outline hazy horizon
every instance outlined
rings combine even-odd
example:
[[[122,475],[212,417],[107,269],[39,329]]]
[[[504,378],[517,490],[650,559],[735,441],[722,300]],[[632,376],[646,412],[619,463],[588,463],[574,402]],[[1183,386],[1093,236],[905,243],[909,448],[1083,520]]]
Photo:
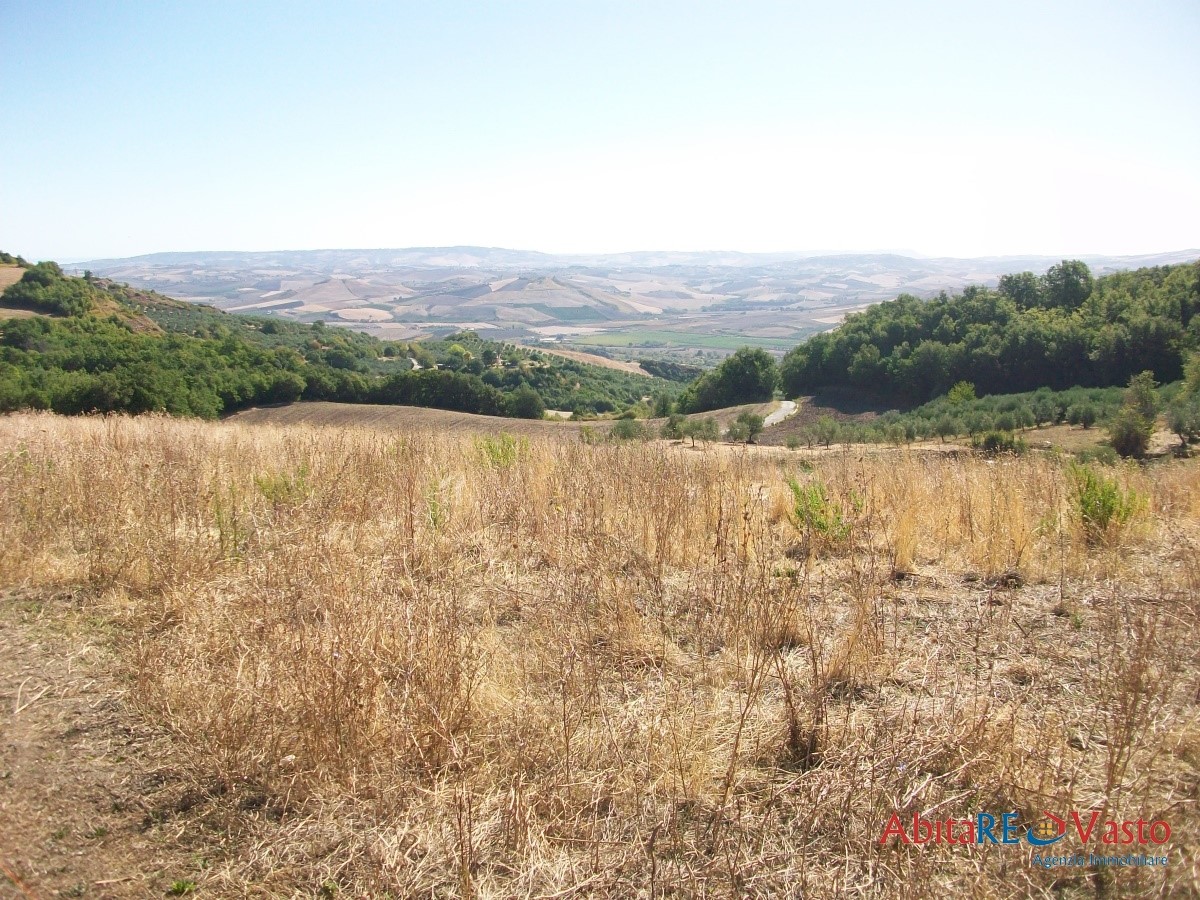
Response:
[[[1001,7],[929,2],[897,8],[879,1],[850,9],[831,4],[612,3],[583,8],[550,3],[399,5],[206,4],[203,8],[166,8],[142,0],[119,6],[21,2],[9,4],[0,50],[9,126],[0,131],[0,247],[32,258],[80,261],[227,246],[254,253],[290,248],[499,247],[560,254],[651,252],[881,253],[929,257],[1137,255],[1200,247],[1200,58],[1200,8],[1180,0],[1157,6],[1013,3]]]
[[[149,258],[159,256],[215,255],[230,254],[240,255],[413,252],[420,251],[482,251],[546,257],[550,259],[601,258],[607,257],[668,255],[675,256],[730,256],[792,258],[797,260],[830,257],[857,257],[893,256],[919,260],[960,260],[964,261],[1010,259],[1111,258],[1137,258],[1151,256],[1175,256],[1194,253],[1200,256],[1200,246],[1169,248],[1143,253],[1099,253],[1086,251],[1073,254],[1039,253],[983,254],[973,256],[956,256],[949,254],[927,254],[901,248],[790,250],[769,251],[722,248],[709,250],[683,249],[641,248],[601,252],[586,251],[572,252],[552,252],[534,248],[473,245],[460,243],[443,245],[356,247],[273,247],[260,249],[222,248],[166,250],[111,257],[73,257],[55,258],[56,262],[67,265]]]

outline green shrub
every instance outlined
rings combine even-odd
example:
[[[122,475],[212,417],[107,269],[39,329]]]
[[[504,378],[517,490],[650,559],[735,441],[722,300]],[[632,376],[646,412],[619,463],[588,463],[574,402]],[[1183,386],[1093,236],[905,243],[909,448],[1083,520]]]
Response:
[[[685,436],[685,427],[687,420],[682,414],[672,413],[663,424],[660,430],[660,434],[664,439],[675,440],[682,440]]]
[[[616,421],[610,430],[609,435],[613,440],[650,440],[653,436],[652,429],[642,420],[621,418]]]
[[[1126,525],[1145,505],[1144,499],[1133,490],[1123,491],[1115,478],[1109,477],[1087,466],[1072,464],[1068,471],[1072,484],[1076,510],[1084,529],[1093,537],[1103,536]]]
[[[283,472],[268,473],[255,478],[255,482],[260,492],[274,507],[297,505],[311,496],[313,490],[308,481],[308,469],[302,465],[295,473]]]
[[[789,478],[787,483],[793,497],[791,519],[794,526],[809,539],[818,538],[831,544],[841,544],[848,540],[852,531],[852,525],[841,505],[828,496],[824,486],[818,479],[802,484],[794,478]]]
[[[1103,444],[1092,448],[1085,449],[1076,454],[1077,461],[1081,463],[1094,462],[1108,466],[1116,465],[1120,458],[1116,451],[1109,444]]]
[[[1148,450],[1153,424],[1141,416],[1134,409],[1124,408],[1113,421],[1109,428],[1110,444],[1117,453],[1126,458],[1143,458]]]
[[[485,463],[495,469],[506,469],[514,465],[527,447],[527,441],[522,438],[517,438],[507,433],[503,432],[493,438],[481,438],[476,441],[476,446],[480,451]]]
[[[1011,432],[1003,431],[988,431],[973,442],[975,448],[987,454],[1011,453],[1019,455],[1025,453],[1027,449],[1025,441],[1014,436]]]

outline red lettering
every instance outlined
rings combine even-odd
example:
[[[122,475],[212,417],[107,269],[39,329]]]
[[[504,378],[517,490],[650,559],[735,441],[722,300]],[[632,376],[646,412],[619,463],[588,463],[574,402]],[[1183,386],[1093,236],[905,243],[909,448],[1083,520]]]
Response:
[[[1118,824],[1114,821],[1110,820],[1105,823],[1105,829],[1101,839],[1104,844],[1114,844],[1118,843]]]
[[[1090,837],[1098,819],[1099,815],[1099,811],[1092,811],[1086,831],[1083,827],[1082,822],[1078,812],[1073,811],[1071,815],[1081,842],[1086,843],[1090,840]]]
[[[894,813],[889,820],[886,826],[880,841],[881,844],[886,844],[889,837],[893,837],[898,836],[903,843],[908,843],[909,839],[901,823],[899,815]]]
[[[934,830],[933,824],[922,819],[919,813],[914,813],[913,818],[913,833],[912,838],[914,843],[922,844],[928,842],[933,838]]]
[[[1157,844],[1162,844],[1169,840],[1171,835],[1171,826],[1165,821],[1159,820],[1151,823],[1149,829],[1149,837],[1151,841]],[[1161,825],[1162,838],[1155,836],[1160,830]]]

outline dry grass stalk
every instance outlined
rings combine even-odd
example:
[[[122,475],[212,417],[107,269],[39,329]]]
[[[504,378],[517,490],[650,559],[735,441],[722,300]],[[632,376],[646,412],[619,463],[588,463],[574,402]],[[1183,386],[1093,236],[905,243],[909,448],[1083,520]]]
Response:
[[[1113,872],[1120,891],[1149,894],[1195,890],[1196,808],[1172,799],[1198,789],[1196,600],[1200,469],[1180,463],[1126,476],[1151,504],[1119,548],[1091,546],[1073,529],[1065,471],[1054,459],[973,460],[845,453],[818,457],[811,473],[773,455],[688,453],[653,445],[593,447],[528,440],[503,453],[467,435],[213,425],[158,419],[71,419],[22,414],[0,423],[0,578],[5,585],[91,584],[97,613],[120,623],[137,708],[170,728],[197,789],[224,797],[226,822],[246,843],[205,876],[218,893],[317,891],[328,881],[357,894],[494,896],[559,895],[905,896],[925,884],[975,896],[1051,893],[1055,877],[1013,856],[947,847],[881,848],[878,835],[891,812],[965,816],[979,809],[1091,808],[1172,818],[1176,866]],[[788,479],[818,479],[850,529],[838,547],[799,553]],[[249,821],[238,808],[250,799],[273,814]]]

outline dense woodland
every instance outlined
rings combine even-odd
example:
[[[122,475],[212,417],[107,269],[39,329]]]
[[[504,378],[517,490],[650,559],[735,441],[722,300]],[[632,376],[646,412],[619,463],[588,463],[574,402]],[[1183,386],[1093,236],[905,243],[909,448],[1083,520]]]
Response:
[[[780,366],[781,383],[787,396],[809,394],[824,387],[845,386],[885,393],[902,400],[922,402],[946,393],[958,381],[972,382],[979,394],[1013,393],[1041,388],[1100,387],[1124,385],[1137,373],[1148,370],[1163,384],[1181,379],[1187,353],[1200,346],[1200,264],[1148,268],[1094,278],[1084,263],[1066,260],[1040,277],[1028,272],[1004,276],[995,290],[972,286],[958,296],[942,295],[927,301],[906,294],[847,317],[839,329],[816,336],[788,353]]]

